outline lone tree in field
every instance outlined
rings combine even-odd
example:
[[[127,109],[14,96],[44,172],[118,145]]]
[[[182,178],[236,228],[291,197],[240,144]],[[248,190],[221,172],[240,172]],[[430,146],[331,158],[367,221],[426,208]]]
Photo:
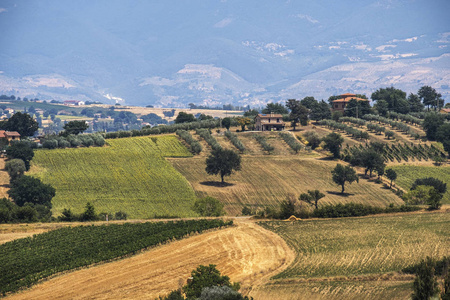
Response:
[[[231,118],[227,117],[223,119],[222,122],[222,126],[226,128],[228,130],[230,129],[231,125]]]
[[[318,190],[308,190],[307,193],[303,193],[299,196],[299,200],[303,201],[315,207],[315,209],[318,209],[318,201],[322,198],[326,196]]]
[[[344,194],[345,184],[347,181],[350,185],[353,181],[359,182],[359,179],[357,175],[355,170],[352,167],[348,166],[344,166],[340,164],[337,164],[335,168],[331,171],[333,180],[336,184],[341,185],[342,189],[341,194]]]
[[[200,265],[197,269],[192,271],[191,274],[192,280],[188,284],[183,287],[183,291],[184,291],[188,299],[197,299],[201,294],[203,289],[207,287],[218,286],[226,286],[231,287],[235,286],[230,282],[229,276],[222,276],[219,270],[217,270],[215,265],[211,264],[208,266]]]
[[[206,160],[206,172],[211,175],[215,175],[220,174],[221,178],[221,182],[224,183],[224,176],[230,176],[233,170],[239,171],[241,168],[241,157],[235,152],[231,150],[225,149],[217,149],[213,150]]]
[[[394,169],[389,169],[387,170],[386,171],[386,176],[390,181],[390,188],[392,188],[392,185],[393,181],[397,179],[397,174]]]
[[[333,155],[334,158],[339,158],[340,156],[340,151],[342,143],[344,140],[340,134],[334,132],[329,134],[322,140],[325,142],[324,148],[328,149]]]

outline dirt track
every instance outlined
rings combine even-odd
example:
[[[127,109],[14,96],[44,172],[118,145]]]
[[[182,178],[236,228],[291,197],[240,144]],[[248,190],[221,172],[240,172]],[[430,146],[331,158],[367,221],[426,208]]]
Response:
[[[191,271],[199,265],[215,264],[222,274],[229,276],[233,282],[241,282],[241,292],[248,293],[251,289],[263,284],[271,277],[289,265],[296,258],[294,254],[281,237],[260,227],[254,223],[244,219],[236,221],[234,227],[207,233],[171,243],[142,253],[133,257],[73,272],[59,276],[39,284],[28,290],[12,295],[6,299],[154,299],[159,295],[163,295],[184,284]]]

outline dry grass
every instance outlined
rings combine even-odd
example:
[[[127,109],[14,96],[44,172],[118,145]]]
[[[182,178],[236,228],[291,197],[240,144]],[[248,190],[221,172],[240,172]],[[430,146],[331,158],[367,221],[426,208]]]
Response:
[[[402,200],[380,185],[364,180],[347,186],[345,196],[339,195],[340,189],[331,179],[331,170],[335,167],[337,162],[309,157],[293,155],[286,156],[257,155],[242,157],[242,170],[233,174],[225,179],[228,185],[224,186],[217,186],[220,180],[219,176],[208,175],[205,170],[205,157],[183,158],[173,158],[169,161],[186,177],[198,195],[208,195],[219,199],[223,202],[228,213],[233,215],[240,214],[243,206],[247,205],[255,209],[270,206],[275,207],[289,196],[293,195],[297,198],[301,193],[311,189],[318,189],[327,195],[320,203],[346,203],[350,202],[367,204],[377,206],[385,206],[391,203],[402,204]],[[247,146],[248,142],[243,144]]]
[[[199,265],[216,264],[218,269],[224,274],[229,276],[231,280],[240,282],[244,293],[248,291],[250,287],[255,287],[261,284],[292,262],[294,254],[283,240],[272,232],[266,230],[251,222],[243,221],[236,221],[237,226],[210,232],[171,243],[142,253],[126,259],[72,272],[49,280],[35,286],[21,293],[12,295],[6,299],[153,299],[160,295],[164,295],[184,284],[189,276],[191,271]]]

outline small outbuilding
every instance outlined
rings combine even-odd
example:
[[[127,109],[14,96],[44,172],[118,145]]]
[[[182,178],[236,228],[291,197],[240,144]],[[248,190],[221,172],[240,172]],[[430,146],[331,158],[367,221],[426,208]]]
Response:
[[[258,131],[279,131],[284,130],[285,126],[285,124],[283,120],[283,116],[280,114],[258,114],[255,118],[255,129]]]

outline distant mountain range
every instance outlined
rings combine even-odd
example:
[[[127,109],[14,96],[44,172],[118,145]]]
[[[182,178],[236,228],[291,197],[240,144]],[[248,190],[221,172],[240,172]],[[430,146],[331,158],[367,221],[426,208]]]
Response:
[[[379,88],[391,86],[415,93],[422,85],[432,85],[450,102],[450,25],[447,14],[450,10],[450,1],[400,0],[327,1],[250,1],[228,0],[206,1],[202,0],[142,1],[106,0],[91,1],[47,0],[1,0],[0,6],[0,93],[32,98],[65,100],[70,99],[169,107],[186,107],[190,103],[214,106],[230,103],[258,107],[269,101],[278,102],[291,98],[300,99],[309,95],[321,100],[346,91],[369,95]]]

